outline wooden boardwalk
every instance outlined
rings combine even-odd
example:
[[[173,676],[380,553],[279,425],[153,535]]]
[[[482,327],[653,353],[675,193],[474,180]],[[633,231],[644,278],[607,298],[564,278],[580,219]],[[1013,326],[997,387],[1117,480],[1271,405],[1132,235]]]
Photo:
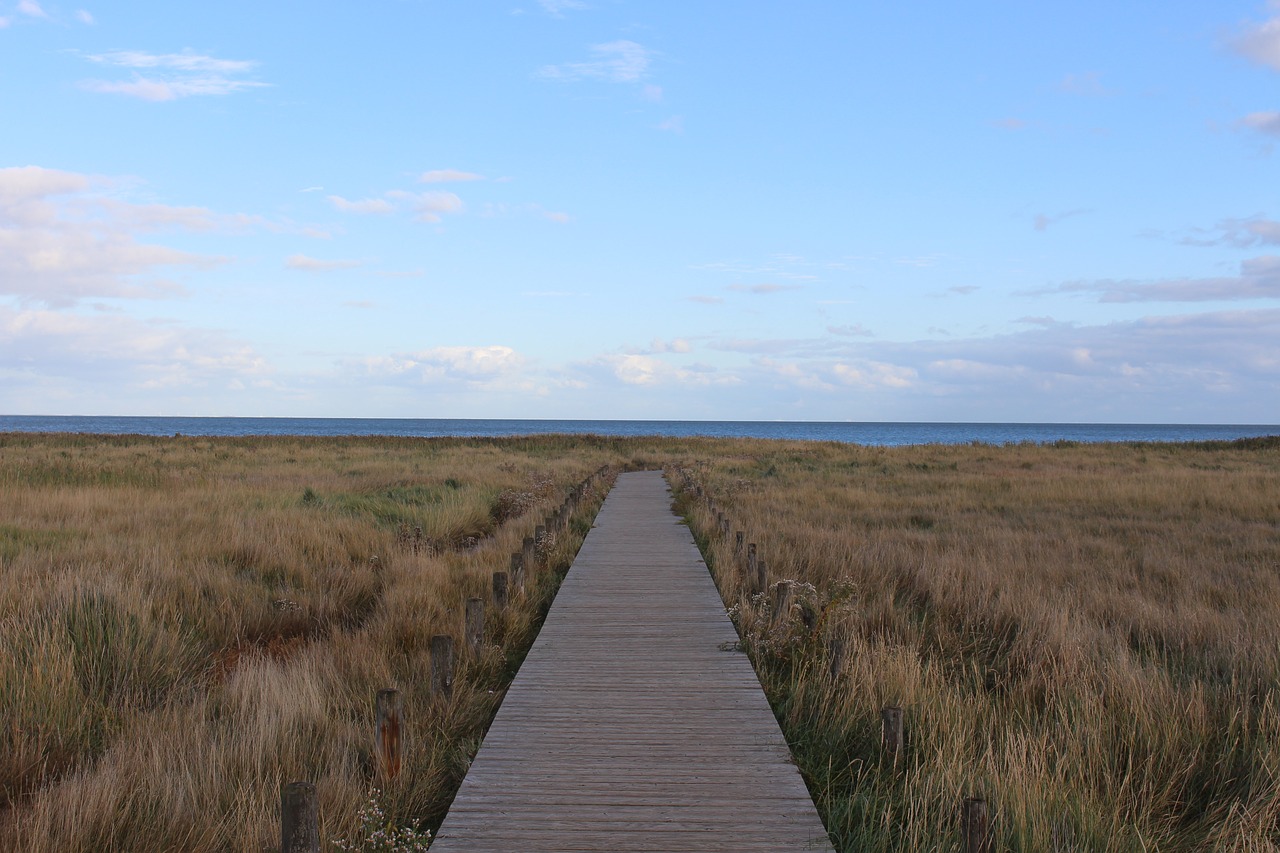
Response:
[[[831,845],[746,655],[728,650],[738,638],[689,531],[670,511],[670,494],[659,472],[623,474],[607,500],[565,580],[533,648],[518,673],[432,847],[432,853],[570,851],[831,851]]]

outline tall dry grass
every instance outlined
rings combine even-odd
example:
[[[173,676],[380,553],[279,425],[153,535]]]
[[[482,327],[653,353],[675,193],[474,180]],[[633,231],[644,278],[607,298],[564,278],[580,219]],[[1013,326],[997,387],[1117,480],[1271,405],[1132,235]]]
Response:
[[[841,850],[960,850],[958,807],[964,795],[983,794],[992,808],[998,850],[1275,850],[1280,842],[1280,505],[1280,440],[1192,446],[1160,445],[861,448],[835,445],[743,446],[732,457],[708,455],[684,469],[757,545],[773,580],[795,580],[798,601],[780,628],[770,628],[769,597],[750,598],[732,541],[716,533],[713,514],[687,490],[681,496],[833,837]],[[892,703],[905,707],[908,744],[896,760],[881,747],[879,709]],[[827,642],[834,636],[846,641],[849,655],[835,680],[827,671]]]
[[[487,441],[372,439],[219,439],[0,435],[0,792],[0,849],[28,851],[262,851],[278,843],[280,785],[299,778],[317,782],[325,839],[350,838],[376,775],[372,754],[373,701],[377,689],[396,686],[404,694],[408,732],[406,771],[382,796],[392,820],[415,827],[436,826],[603,493],[598,482],[571,530],[550,544],[549,565],[504,615],[489,609],[487,647],[480,655],[461,657],[454,691],[448,702],[430,697],[428,644],[433,633],[461,637],[462,603],[470,596],[487,597],[492,572],[507,569],[511,555],[572,486],[617,457],[606,445],[588,440],[544,439],[505,445]]]

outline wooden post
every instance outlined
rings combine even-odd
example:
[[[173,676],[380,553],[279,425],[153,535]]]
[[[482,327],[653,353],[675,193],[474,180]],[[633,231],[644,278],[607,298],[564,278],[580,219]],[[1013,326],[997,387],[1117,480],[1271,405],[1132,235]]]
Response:
[[[283,786],[281,798],[281,853],[321,853],[318,823],[318,802],[315,784],[308,782],[291,782]]]
[[[508,577],[506,572],[494,572],[492,578],[492,589],[495,608],[499,610],[505,609],[508,603]]]
[[[828,658],[828,671],[831,679],[835,680],[843,673],[844,662],[846,651],[846,640],[842,637],[834,637],[829,640],[827,648]]]
[[[474,597],[467,600],[465,610],[465,636],[469,647],[473,653],[477,652],[483,644],[484,632],[484,601],[480,598]]]
[[[886,706],[881,710],[882,726],[882,743],[884,750],[896,760],[903,746],[903,709],[899,706]]]
[[[532,574],[536,568],[535,562],[536,558],[535,551],[535,539],[532,537],[524,537],[522,541],[522,557],[525,574]]]
[[[778,583],[773,589],[772,604],[771,625],[775,627],[785,622],[789,618],[792,601],[792,582],[784,580]],[[764,564],[758,562],[758,568]]]
[[[721,535],[727,540],[729,537],[731,529],[731,524],[730,519],[726,516],[722,516],[721,520],[720,531]]]
[[[757,559],[755,568],[756,568],[755,578],[753,582],[755,589],[762,593],[768,589],[768,575],[765,561]]]
[[[523,593],[525,584],[525,580],[523,568],[523,556],[521,552],[517,552],[512,555],[510,563],[510,578],[517,594]]]
[[[380,769],[387,781],[394,781],[398,775],[402,766],[404,750],[403,739],[403,699],[398,690],[388,688],[379,690],[376,695],[375,711],[376,727],[376,751],[378,756]]]
[[[992,848],[987,805],[985,799],[978,797],[965,798],[963,803],[961,820],[964,849],[965,853],[990,853]]]
[[[735,533],[734,548],[734,553],[735,557],[741,556],[744,544],[745,534],[742,530]]]
[[[747,579],[749,590],[753,593],[757,593],[761,591],[756,585],[757,575],[757,547],[755,543],[749,543],[747,550]]]
[[[453,639],[445,635],[436,635],[431,638],[431,692],[433,696],[448,698],[452,693],[453,671]]]

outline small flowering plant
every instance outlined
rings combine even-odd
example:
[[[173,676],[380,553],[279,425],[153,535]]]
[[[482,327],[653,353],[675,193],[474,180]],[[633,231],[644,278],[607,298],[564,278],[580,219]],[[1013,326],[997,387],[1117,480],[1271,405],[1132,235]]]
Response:
[[[355,837],[349,840],[335,839],[334,846],[345,853],[425,853],[428,849],[431,839],[430,831],[395,826],[387,817],[380,801],[381,791],[373,789],[367,802],[357,814],[360,825]]]

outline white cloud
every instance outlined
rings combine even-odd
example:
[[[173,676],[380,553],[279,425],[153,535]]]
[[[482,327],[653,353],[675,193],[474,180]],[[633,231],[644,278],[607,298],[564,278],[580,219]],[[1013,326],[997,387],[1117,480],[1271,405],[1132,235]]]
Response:
[[[36,0],[20,0],[17,7],[17,11],[22,14],[32,17],[47,19],[49,17],[47,13]]]
[[[664,96],[664,92],[661,86],[650,84],[646,84],[641,91],[641,95],[645,100],[656,103],[663,101]]]
[[[1219,235],[1212,237],[1195,236],[1184,238],[1180,242],[1186,245],[1201,246],[1214,246],[1225,245],[1241,248],[1249,248],[1262,245],[1273,245],[1280,246],[1280,221],[1270,220],[1260,216],[1238,219],[1227,219],[1220,222],[1215,230],[1220,231]],[[1204,229],[1195,229],[1194,234],[1204,234],[1209,233]]]
[[[302,254],[295,254],[286,259],[285,266],[290,269],[307,272],[323,272],[354,268],[362,266],[362,262],[354,260],[323,260],[312,258]]]
[[[874,337],[873,332],[861,324],[852,324],[854,325],[827,326],[827,331],[832,334],[844,337]]]
[[[130,204],[92,192],[95,185],[109,182],[79,174],[31,166],[0,169],[0,293],[16,296],[25,301],[63,307],[85,298],[165,298],[182,292],[182,287],[160,275],[166,268],[177,266],[207,266],[221,262],[218,258],[202,256],[136,240],[137,232],[166,227],[204,230],[224,221],[206,209]]]
[[[416,215],[416,220],[432,223],[442,222],[443,214],[460,212],[463,208],[463,203],[459,196],[451,192],[441,191],[431,191],[420,193],[411,193],[400,191],[393,191],[386,194],[390,197],[408,202]]]
[[[80,84],[87,90],[102,93],[119,94],[157,102],[195,96],[218,96],[269,85],[260,81],[240,78],[256,69],[258,62],[245,60],[226,60],[193,53],[155,54],[139,51],[114,51],[106,53],[88,55],[86,59],[101,65],[132,70],[134,75],[128,80],[89,80]],[[159,73],[144,77],[139,70]]]
[[[706,305],[716,305],[721,304],[725,301],[722,297],[706,295],[695,295],[684,298],[688,301]]]
[[[425,171],[418,180],[423,183],[464,182],[484,180],[484,176],[475,173],[451,169]]]
[[[653,54],[640,44],[629,40],[620,40],[591,46],[590,51],[593,57],[591,61],[544,66],[537,74],[544,79],[566,81],[597,80],[620,83],[636,83],[646,78]]]
[[[550,221],[562,224],[569,223],[572,219],[568,213],[549,211],[543,211],[541,215],[546,219]]]
[[[266,362],[251,347],[212,331],[165,322],[151,322],[115,315],[84,316],[68,312],[41,310],[17,310],[0,305],[0,365],[17,370],[39,382],[85,382],[89,391],[109,384],[115,394],[126,388],[186,390],[237,379],[260,379],[270,372]]]
[[[1231,40],[1230,45],[1236,52],[1257,63],[1280,70],[1280,16],[1276,16],[1261,23],[1248,25],[1238,36]]]
[[[1280,256],[1267,255],[1245,260],[1241,264],[1239,277],[1170,279],[1152,281],[1106,280],[1068,282],[1051,289],[1035,291],[1025,295],[1038,295],[1048,293],[1098,293],[1098,302],[1109,303],[1150,302],[1187,302],[1280,299]]]
[[[3,29],[9,27],[11,23],[10,19],[6,17],[0,16],[0,29]]]
[[[1280,112],[1272,111],[1268,112],[1255,112],[1247,115],[1240,121],[1244,126],[1267,134],[1280,135]]]
[[[93,25],[97,22],[92,13],[86,10],[82,9],[75,12],[77,20],[86,25]]]
[[[647,354],[628,353],[600,356],[589,367],[598,372],[603,371],[604,376],[628,386],[651,387],[663,386],[706,387],[740,384],[741,379],[735,375],[719,371],[707,365],[675,366],[660,358]]]
[[[464,382],[472,385],[485,386],[499,385],[514,379],[524,368],[525,358],[511,347],[496,345],[485,346],[445,346],[426,349],[411,353],[365,359],[361,363],[368,374],[387,379],[402,379],[427,384],[446,382]]]
[[[857,363],[838,362],[832,368],[832,374],[839,383],[846,386],[867,389],[882,387],[899,389],[908,387],[913,384],[918,375],[914,368],[874,361],[865,361]]]
[[[352,201],[337,195],[328,195],[327,200],[337,209],[344,212],[360,214],[385,214],[393,212],[396,207],[385,199],[374,198]]]

